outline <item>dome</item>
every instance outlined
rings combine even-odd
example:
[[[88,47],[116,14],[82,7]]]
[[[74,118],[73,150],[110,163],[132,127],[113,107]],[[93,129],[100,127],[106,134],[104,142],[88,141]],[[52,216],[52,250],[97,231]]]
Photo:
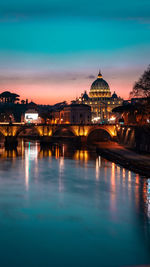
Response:
[[[95,90],[102,89],[100,90],[105,89],[110,90],[109,87],[108,83],[104,80],[101,73],[99,72],[97,79],[93,82],[91,86],[91,90],[94,90],[97,89]]]
[[[88,101],[89,99],[87,92],[85,91],[83,95],[82,96],[82,100],[84,101]]]
[[[102,75],[100,71],[99,73],[96,80],[92,83],[90,91],[90,97],[111,97],[111,93],[110,90],[108,83],[104,80]]]
[[[118,98],[117,93],[116,95],[115,90],[113,94],[112,95],[113,100],[114,99]]]

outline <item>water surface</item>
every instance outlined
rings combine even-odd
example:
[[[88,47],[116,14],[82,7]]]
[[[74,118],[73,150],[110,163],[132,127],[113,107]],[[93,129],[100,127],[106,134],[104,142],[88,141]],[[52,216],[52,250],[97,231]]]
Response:
[[[150,264],[150,204],[148,204],[148,180],[136,174],[85,150],[81,150],[73,151],[65,145],[61,147],[55,146],[43,151],[37,143],[27,143],[25,147],[23,143],[16,151],[7,151],[3,148],[0,152],[0,266],[23,267],[37,266],[44,267],[51,266],[88,267],[107,266],[111,267],[126,266],[132,266],[146,264]]]

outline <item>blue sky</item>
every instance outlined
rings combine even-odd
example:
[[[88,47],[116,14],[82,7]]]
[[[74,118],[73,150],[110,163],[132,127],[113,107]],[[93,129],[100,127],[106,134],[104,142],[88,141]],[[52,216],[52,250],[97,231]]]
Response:
[[[150,1],[145,0],[143,1],[104,1],[98,0],[89,1],[77,0],[76,2],[55,0],[55,1],[44,0],[42,1],[36,0],[17,1],[7,0],[3,3],[0,3],[0,78],[0,91],[7,90],[18,92],[22,98],[28,98],[38,103],[54,103],[60,101],[73,99],[85,90],[89,90],[90,86],[100,67],[104,76],[108,82],[112,91],[116,90],[119,95],[128,98],[129,93],[134,83],[150,62]]]

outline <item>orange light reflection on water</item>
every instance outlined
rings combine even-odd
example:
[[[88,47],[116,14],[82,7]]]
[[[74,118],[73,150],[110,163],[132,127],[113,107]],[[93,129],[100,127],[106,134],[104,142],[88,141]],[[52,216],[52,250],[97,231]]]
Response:
[[[139,179],[140,179],[138,174],[136,174],[135,183],[135,197],[136,205],[138,208],[139,202]]]
[[[99,180],[100,172],[101,163],[101,159],[100,155],[97,159],[96,157],[96,180]]]
[[[62,180],[62,178],[64,170],[64,157],[60,157],[59,162],[59,192],[62,192],[64,188]]]
[[[56,145],[55,152],[55,158],[58,159],[60,155],[59,147],[57,146]]]
[[[115,173],[115,163],[112,163],[111,166],[112,167],[111,170],[111,191],[110,200],[111,210],[114,211],[116,210],[116,188]]]
[[[77,150],[76,152],[75,150],[74,158],[75,160],[88,161],[89,157],[88,152],[87,150]]]

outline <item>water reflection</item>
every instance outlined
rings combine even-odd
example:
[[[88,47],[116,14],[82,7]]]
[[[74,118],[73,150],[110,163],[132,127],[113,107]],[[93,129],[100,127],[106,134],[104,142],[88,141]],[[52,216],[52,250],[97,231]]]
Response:
[[[65,231],[71,228],[70,237],[74,232],[76,226],[78,234],[78,227],[81,227],[80,231],[81,239],[76,240],[76,244],[80,241],[94,240],[93,247],[97,246],[99,260],[99,246],[104,252],[106,246],[106,256],[108,249],[108,244],[111,244],[112,251],[116,245],[117,259],[119,246],[116,240],[125,240],[121,243],[124,251],[130,247],[129,259],[132,257],[132,249],[135,239],[139,246],[137,251],[148,250],[150,246],[149,238],[150,236],[150,179],[146,179],[112,162],[110,162],[98,155],[93,151],[83,150],[74,150],[66,144],[60,145],[49,145],[46,149],[41,147],[37,142],[29,142],[25,143],[22,141],[17,149],[11,151],[0,148],[0,159],[6,164],[1,164],[1,171],[5,173],[0,177],[1,192],[3,192],[3,185],[5,181],[2,177],[5,177],[8,170],[13,177],[10,183],[12,185],[18,174],[19,184],[23,184],[18,194],[18,185],[11,190],[16,190],[12,196],[17,196],[24,191],[26,196],[28,196],[28,200],[33,199],[33,209],[35,213],[38,208],[37,201],[39,201],[39,213],[35,220],[37,222],[39,218],[43,218],[43,211],[47,216],[51,216],[48,222],[47,230],[49,225],[54,227],[59,226],[57,230],[60,231],[61,227]],[[118,239],[118,234],[125,232],[125,239],[120,235]],[[67,225],[63,228],[62,226],[67,220]],[[25,199],[23,194],[21,201]],[[22,206],[27,205],[25,201]],[[54,226],[51,224],[54,219]],[[41,203],[38,199],[42,198]],[[49,229],[52,235],[54,233]],[[53,236],[54,240],[58,238]],[[96,266],[105,266],[101,264]],[[103,239],[102,244],[99,242]],[[86,246],[85,242],[82,247]],[[136,258],[134,254],[132,258]],[[106,262],[108,257],[105,257]],[[116,264],[115,266],[121,266]]]
[[[59,192],[62,192],[64,188],[63,185],[63,181],[62,180],[63,176],[62,178],[64,171],[64,157],[60,157],[59,162]]]
[[[7,150],[4,148],[0,148],[0,158],[6,159],[4,158],[10,158],[15,159],[18,155],[18,150],[17,149]]]
[[[25,150],[25,178],[25,182],[26,190],[28,190],[29,186],[29,181],[31,166],[30,167],[31,161],[34,161],[35,163],[35,173],[39,172],[38,171],[38,161],[37,163],[38,155],[38,147],[39,147],[36,141],[33,146],[30,142],[26,145]]]
[[[101,162],[101,158],[99,155],[96,159],[96,180],[99,180],[100,172]]]
[[[145,183],[145,184],[144,198],[147,202],[147,214],[150,219],[150,178],[149,180],[148,178],[147,183]]]
[[[77,161],[81,166],[83,163],[86,170],[88,167],[88,162],[92,160],[95,161],[95,175],[96,181],[100,181],[102,175],[106,183],[108,181],[108,177],[110,177],[110,190],[111,192],[110,197],[110,201],[112,210],[116,210],[116,190],[120,190],[123,194],[127,194],[131,198],[133,194],[135,197],[135,203],[136,207],[139,207],[139,201],[141,201],[140,194],[142,187],[143,201],[145,203],[147,203],[147,213],[150,217],[150,180],[145,179],[141,180],[138,174],[134,175],[131,171],[121,167],[112,162],[111,164],[105,159],[97,155],[93,152],[86,150],[74,150],[70,148],[67,144],[59,145],[49,145],[46,149],[40,147],[39,143],[35,142],[34,143],[28,142],[27,143],[21,140],[20,145],[16,150],[6,150],[4,147],[0,149],[0,158],[4,159],[8,158],[13,160],[16,158],[21,156],[25,161],[25,183],[27,191],[29,187],[29,181],[31,168],[31,164],[34,160],[34,172],[38,174],[38,159],[55,157],[54,158],[59,161],[59,190],[61,191],[63,190],[62,179],[63,171],[64,173],[65,158],[69,158]],[[110,171],[110,164],[111,166],[111,173]],[[134,188],[132,185],[134,182]],[[143,182],[141,186],[141,181]]]
[[[134,194],[135,204],[138,210],[140,205],[146,207],[146,211],[149,218],[150,216],[150,179],[141,179],[138,174],[134,175],[131,171],[121,167],[112,162],[111,164],[105,159],[95,153],[91,151],[85,150],[74,150],[70,148],[67,144],[59,145],[50,145],[46,148],[41,148],[39,142],[25,142],[21,139],[20,146],[15,150],[6,150],[4,147],[0,149],[0,158],[4,159],[8,158],[12,160],[13,163],[14,159],[21,156],[25,161],[25,182],[26,190],[30,189],[29,188],[29,183],[31,168],[31,162],[34,162],[34,169],[35,179],[38,174],[38,159],[47,158],[51,159],[54,157],[59,163],[59,190],[61,193],[64,189],[63,180],[64,169],[65,163],[65,158],[73,159],[78,162],[81,166],[84,162],[84,167],[88,172],[88,162],[95,161],[95,175],[96,181],[101,181],[102,176],[106,183],[108,183],[108,178],[110,183],[110,207],[112,212],[116,212],[117,194],[115,193],[119,190],[124,196],[128,195],[131,200]],[[141,200],[143,204],[141,204]]]
[[[87,161],[89,156],[88,153],[88,151],[86,150],[76,150],[74,154],[73,159],[83,161]]]

